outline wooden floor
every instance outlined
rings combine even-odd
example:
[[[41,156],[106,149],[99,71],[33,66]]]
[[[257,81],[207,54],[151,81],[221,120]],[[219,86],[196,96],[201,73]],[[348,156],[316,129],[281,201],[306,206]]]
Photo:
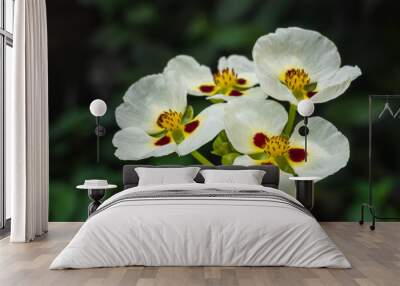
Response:
[[[7,237],[0,241],[0,286],[7,286],[27,285],[31,286],[40,285],[70,286],[87,285],[132,285],[143,286],[164,285],[168,286],[191,285],[222,285],[231,286],[240,285],[247,286],[280,285],[298,286],[305,285],[380,285],[385,286],[400,285],[400,223],[379,223],[375,232],[371,232],[367,225],[360,226],[356,223],[322,223],[324,228],[351,262],[354,268],[348,270],[330,269],[311,269],[280,267],[133,267],[78,270],[48,270],[48,266],[81,226],[81,223],[51,223],[49,232],[46,236],[28,244],[10,244]]]

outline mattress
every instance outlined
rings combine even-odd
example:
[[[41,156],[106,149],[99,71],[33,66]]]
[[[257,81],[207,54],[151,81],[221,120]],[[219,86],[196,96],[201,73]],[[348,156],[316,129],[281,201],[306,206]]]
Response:
[[[128,189],[117,194],[105,201],[99,208],[84,224],[72,240],[50,265],[50,269],[110,267],[139,265],[150,266],[277,266],[351,268],[350,264],[343,254],[330,239],[312,215],[294,198],[277,189],[254,185],[222,184],[202,184],[195,183],[159,186],[141,186]]]

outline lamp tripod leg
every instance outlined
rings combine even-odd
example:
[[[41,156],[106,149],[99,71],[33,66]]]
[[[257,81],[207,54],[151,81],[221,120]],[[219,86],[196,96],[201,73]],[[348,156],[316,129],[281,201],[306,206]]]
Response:
[[[101,162],[100,161],[99,147],[101,146],[99,146],[100,142],[98,134],[97,137],[97,163]]]
[[[361,218],[359,222],[360,225],[363,225],[364,223],[364,205],[361,205]]]
[[[309,131],[307,126],[308,122],[308,117],[304,117],[304,123],[306,131],[305,134],[305,162],[307,162],[307,139],[308,131]]]
[[[370,226],[370,230],[375,230],[376,217],[375,212],[375,210],[372,206],[371,208],[370,211],[371,209],[372,220],[372,224]]]
[[[99,121],[99,117],[96,117],[96,141],[97,139],[96,146],[97,144],[96,153],[97,163],[101,162],[100,161],[99,146],[100,148],[99,127],[100,129],[99,125],[100,127]]]

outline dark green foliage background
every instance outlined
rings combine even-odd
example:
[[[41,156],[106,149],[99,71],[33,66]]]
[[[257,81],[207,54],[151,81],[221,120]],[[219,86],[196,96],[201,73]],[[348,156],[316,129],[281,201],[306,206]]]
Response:
[[[274,30],[278,27],[298,26],[319,31],[334,41],[338,47],[344,64],[360,66],[364,75],[355,81],[344,95],[333,101],[317,106],[316,114],[322,116],[335,124],[348,138],[351,144],[351,157],[347,167],[317,185],[315,214],[319,220],[358,220],[360,203],[367,198],[368,127],[367,94],[391,94],[399,91],[400,81],[399,1],[370,1],[356,0],[350,1],[240,0],[190,1],[168,0],[144,1],[122,0],[47,0],[49,43],[50,128],[50,221],[80,221],[86,219],[86,207],[89,201],[85,191],[77,191],[73,188],[87,178],[107,178],[110,182],[121,185],[121,168],[126,162],[120,161],[113,155],[112,136],[118,130],[114,117],[114,109],[121,103],[123,94],[129,85],[145,75],[160,72],[171,57],[183,53],[192,55],[199,61],[214,68],[219,56],[237,53],[251,57],[252,48],[257,38]],[[380,121],[375,154],[374,171],[376,202],[381,215],[400,215],[399,147],[399,119]],[[89,103],[97,97],[107,101],[109,110],[101,122],[107,129],[107,136],[101,140],[101,164],[96,164],[94,121],[88,110]],[[196,162],[189,156],[179,158],[174,155],[142,161],[153,164],[190,164]],[[196,113],[205,107],[205,100],[191,97]],[[210,145],[202,147],[205,154],[210,154]],[[382,102],[377,103],[375,113],[384,106]],[[218,164],[218,157],[210,155],[211,160]],[[392,104],[397,108],[400,102]]]

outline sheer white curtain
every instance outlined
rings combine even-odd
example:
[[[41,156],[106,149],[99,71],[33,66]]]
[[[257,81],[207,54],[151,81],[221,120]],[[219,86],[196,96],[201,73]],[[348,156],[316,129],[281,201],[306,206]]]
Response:
[[[6,101],[6,187],[10,188],[12,193],[11,228],[10,242],[28,242],[47,231],[48,223],[48,185],[49,181],[48,170],[48,83],[47,52],[47,29],[45,0],[19,0],[15,2],[14,39],[14,55],[15,65],[13,75],[13,93]]]

